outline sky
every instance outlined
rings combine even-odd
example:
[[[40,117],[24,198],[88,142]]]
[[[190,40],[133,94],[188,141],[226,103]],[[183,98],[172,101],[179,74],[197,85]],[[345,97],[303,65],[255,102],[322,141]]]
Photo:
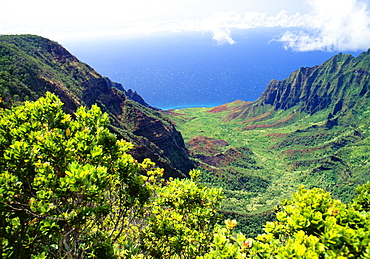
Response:
[[[102,38],[132,37],[138,35],[157,34],[163,32],[179,32],[190,31],[211,32],[213,40],[219,44],[235,44],[233,37],[233,31],[264,27],[281,27],[286,28],[285,32],[271,40],[280,41],[286,49],[296,51],[350,51],[367,50],[370,46],[370,0],[154,0],[98,0],[65,0],[61,1],[51,0],[0,0],[0,34],[34,34],[49,38],[61,43],[82,40],[91,40]]]

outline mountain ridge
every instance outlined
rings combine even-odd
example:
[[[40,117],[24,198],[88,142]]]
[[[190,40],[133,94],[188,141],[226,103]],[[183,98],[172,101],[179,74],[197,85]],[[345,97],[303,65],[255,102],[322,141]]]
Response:
[[[341,54],[336,55],[319,66],[311,67],[301,68],[292,73],[288,78],[280,81],[272,80],[255,103],[258,105],[265,105],[269,104],[273,106],[275,110],[280,109],[286,110],[296,105],[300,105],[299,111],[305,112],[312,115],[316,112],[327,108],[331,105],[334,105],[332,115],[336,115],[345,106],[351,107],[351,99],[346,100],[346,97],[362,98],[369,91],[369,80],[370,70],[362,65],[370,60],[370,50],[361,54],[356,58],[349,54],[345,55]],[[353,83],[357,87],[351,87]],[[349,92],[350,89],[355,92]]]
[[[0,93],[3,99],[2,107],[10,107],[28,100],[36,100],[48,91],[55,93],[63,101],[66,112],[73,113],[79,106],[84,105],[89,107],[93,104],[98,104],[104,112],[108,112],[111,123],[111,129],[122,138],[134,143],[135,147],[131,152],[138,161],[149,157],[160,166],[166,169],[166,177],[185,177],[194,166],[182,139],[181,135],[169,121],[154,108],[149,106],[137,93],[130,90],[125,90],[121,85],[103,77],[87,64],[81,62],[58,43],[35,35],[1,35],[0,40]],[[150,131],[139,131],[140,127],[150,124],[155,125]],[[152,136],[161,136],[160,141]],[[133,116],[126,121],[125,116]]]

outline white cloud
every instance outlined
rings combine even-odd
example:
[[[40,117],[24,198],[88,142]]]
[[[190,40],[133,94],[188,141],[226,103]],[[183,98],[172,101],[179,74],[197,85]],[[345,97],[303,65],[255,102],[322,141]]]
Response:
[[[267,13],[259,12],[247,12],[242,15],[232,12],[217,13],[206,19],[202,20],[193,26],[199,30],[210,31],[213,33],[213,39],[220,43],[234,44],[236,42],[232,38],[232,29],[245,29],[263,27],[274,27],[295,28],[288,31],[281,36],[278,41],[282,42],[286,49],[291,49],[295,51],[311,51],[315,50],[328,51],[350,51],[365,50],[370,47],[370,16],[367,4],[363,1],[357,0],[308,0],[308,3],[311,7],[311,12],[304,15],[297,13],[293,15],[289,15],[287,11],[282,10],[275,16]]]
[[[226,28],[224,29],[217,29],[213,31],[213,40],[214,40],[220,44],[222,44],[226,43],[231,45],[235,43],[236,43],[231,37],[230,35],[231,33],[230,29]]]
[[[208,18],[202,20],[198,22],[198,25],[194,28],[198,28],[195,30],[206,31],[211,31],[213,34],[213,39],[220,44],[226,43],[229,44],[234,44],[235,42],[231,37],[231,32],[230,28],[232,28],[235,24],[239,23],[241,19],[239,15],[234,12],[218,12],[213,14]]]
[[[278,39],[285,48],[299,51],[322,50],[326,51],[363,50],[370,47],[370,18],[368,6],[368,0],[306,0],[311,8],[311,12],[307,14],[289,13],[283,10],[275,13],[244,11],[249,9],[241,8],[240,11],[216,12],[206,18],[209,14],[217,10],[225,10],[215,8],[211,10],[205,9],[208,5],[209,1],[204,1],[202,7],[194,11],[197,15],[186,16],[190,7],[194,7],[198,0],[179,1],[179,6],[170,0],[151,1],[147,0],[127,1],[109,0],[103,5],[100,1],[74,0],[67,0],[61,5],[50,4],[48,0],[25,1],[21,0],[4,1],[0,0],[0,34],[14,34],[29,33],[36,34],[59,41],[68,41],[81,39],[105,37],[112,37],[163,32],[171,32],[194,31],[211,32],[215,41],[221,44],[234,44],[233,31],[239,29],[246,29],[262,27],[283,27],[289,30]],[[258,5],[266,5],[267,1],[259,0]],[[274,10],[279,6],[276,1],[270,1],[277,6]],[[284,4],[289,5],[294,1],[290,0]],[[297,4],[305,0],[294,0]],[[257,1],[249,1],[257,6]],[[206,14],[200,17],[198,13]],[[186,5],[189,1],[192,5]],[[165,5],[169,8],[161,8]]]
[[[242,12],[242,7],[239,14],[235,11],[215,12],[208,17],[208,10],[205,18],[196,15],[197,19],[187,19],[186,11],[196,3],[201,4],[196,0],[191,0],[192,5],[187,6],[189,1],[180,1],[175,4],[170,0],[151,1],[147,0],[127,1],[109,0],[103,5],[98,1],[92,1],[83,0],[79,1],[71,0],[65,0],[62,5],[50,4],[48,0],[39,0],[31,1],[15,0],[3,2],[0,0],[0,34],[20,34],[27,33],[36,34],[59,41],[66,41],[104,37],[112,37],[173,31],[179,32],[184,31],[197,31],[212,32],[214,40],[221,44],[234,44],[235,42],[232,38],[232,30],[237,29],[245,29],[259,27],[283,26],[287,27],[295,25],[299,22],[301,15],[288,15],[286,11],[281,11],[275,16],[262,12]],[[199,9],[203,12],[208,5],[208,1],[201,1],[203,8]],[[223,3],[223,7],[229,6]],[[179,14],[175,18],[173,14]],[[168,8],[159,8],[164,6]],[[217,10],[217,8],[210,9]]]
[[[282,10],[275,16],[270,16],[266,13],[260,12],[247,12],[242,16],[234,12],[222,12],[213,14],[212,16],[206,19],[201,20],[198,25],[198,30],[207,31],[211,31],[213,34],[213,39],[217,41],[218,43],[223,44],[223,43],[234,44],[235,42],[232,38],[231,33],[233,29],[247,29],[261,27],[296,27],[304,25],[302,16],[298,12],[294,15],[289,15],[286,11]]]
[[[282,10],[275,16],[268,16],[267,13],[249,12],[245,13],[243,21],[240,25],[241,30],[242,29],[254,28],[259,27],[298,27],[303,25],[303,18],[301,14],[297,13],[294,15],[288,15],[288,11]]]
[[[310,14],[304,16],[305,23],[304,30],[296,31],[287,31],[279,40],[284,43],[285,48],[297,51],[310,51],[317,50],[330,51],[363,50],[370,47],[370,18],[368,9],[365,3],[355,0],[308,0],[313,10]]]

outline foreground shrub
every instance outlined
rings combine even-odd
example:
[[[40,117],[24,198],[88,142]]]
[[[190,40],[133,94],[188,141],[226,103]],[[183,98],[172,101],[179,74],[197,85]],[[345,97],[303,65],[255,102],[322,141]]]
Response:
[[[89,110],[81,106],[73,116],[63,113],[61,101],[54,95],[49,93],[45,97],[9,110],[0,110],[0,246],[1,258],[151,258],[185,257],[191,258],[208,251],[217,219],[217,210],[221,197],[221,190],[201,186],[196,180],[200,171],[191,171],[192,179],[163,181],[163,170],[155,167],[154,163],[147,159],[140,163],[127,153],[132,145],[126,141],[118,140],[108,129],[108,117],[95,105]]]
[[[310,190],[301,187],[298,192],[294,194],[291,200],[285,200],[277,209],[277,221],[273,222],[267,223],[265,229],[265,234],[259,236],[253,246],[249,251],[249,257],[254,258],[370,258],[370,213],[366,210],[357,210],[360,206],[356,202],[348,206],[342,203],[338,200],[333,199],[329,193],[317,188]],[[360,194],[356,200],[363,201],[365,196],[369,198],[369,184],[364,187],[360,187]],[[368,191],[363,191],[365,187]]]
[[[96,105],[89,110],[82,107],[74,114],[75,118],[63,112],[61,100],[49,93],[46,97],[13,109],[0,111],[0,242],[2,257],[7,258],[83,258],[90,257],[109,258],[114,256],[113,244],[124,231],[127,220],[143,214],[142,205],[147,202],[151,194],[139,172],[145,171],[148,163],[138,163],[126,152],[131,148],[131,144],[117,138],[107,130],[108,118]]]

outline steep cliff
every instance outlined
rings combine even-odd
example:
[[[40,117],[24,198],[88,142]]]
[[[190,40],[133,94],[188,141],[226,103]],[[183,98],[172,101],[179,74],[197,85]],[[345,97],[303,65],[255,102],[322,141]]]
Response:
[[[272,80],[255,104],[261,106],[269,104],[273,106],[275,110],[280,109],[286,110],[295,106],[299,106],[298,110],[307,113],[312,114],[330,107],[334,116],[345,109],[352,108],[368,93],[370,82],[369,78],[370,72],[369,62],[370,58],[370,51],[363,53],[356,58],[351,55],[344,55],[340,54],[333,57],[321,65],[309,68],[301,68],[291,74],[287,79],[280,81]]]
[[[166,169],[166,177],[184,177],[193,166],[181,135],[169,121],[153,108],[148,105],[137,93],[130,90],[125,90],[121,85],[103,77],[88,65],[81,62],[63,47],[57,43],[41,37],[29,35],[9,36],[2,35],[0,39],[0,94],[3,100],[2,107],[9,107],[27,100],[35,100],[49,91],[58,95],[65,104],[65,110],[71,113],[81,105],[90,106],[97,103],[110,117],[112,131],[135,144],[135,148],[132,152],[136,159],[140,160],[146,157],[150,158],[160,166]]]
[[[327,124],[329,127],[339,124],[348,125],[360,118],[356,115],[362,114],[362,110],[368,107],[370,84],[370,50],[357,56],[339,54],[334,56],[322,64],[314,67],[303,67],[295,71],[286,79],[280,81],[272,80],[258,99],[252,103],[245,103],[235,107],[231,113],[224,117],[224,120],[245,119],[249,122],[253,121],[256,123],[269,119],[273,119],[276,111],[285,111],[292,108],[296,114],[306,114],[313,115],[318,112],[323,111],[327,114]]]

